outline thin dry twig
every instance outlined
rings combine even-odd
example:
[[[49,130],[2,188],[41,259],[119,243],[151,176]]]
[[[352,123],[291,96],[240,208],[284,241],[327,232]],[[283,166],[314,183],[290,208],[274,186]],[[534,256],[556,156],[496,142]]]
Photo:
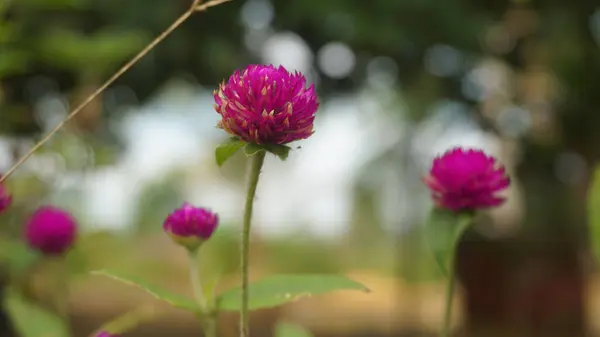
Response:
[[[194,13],[199,11],[203,11],[210,8],[233,0],[213,0],[202,4],[200,0],[194,0],[190,8],[174,21],[171,25],[144,48],[128,62],[123,66],[100,87],[72,111],[53,129],[49,132],[9,169],[4,175],[0,177],[0,183],[4,182],[12,174],[22,165],[38,150],[46,143],[73,118],[85,108],[90,103],[141,59],[157,45],[161,42],[185,21]]]
[[[194,8],[195,11],[203,11],[211,7],[213,7],[227,2],[234,1],[232,0],[213,0],[215,1],[210,1],[206,3],[202,4],[195,5]]]

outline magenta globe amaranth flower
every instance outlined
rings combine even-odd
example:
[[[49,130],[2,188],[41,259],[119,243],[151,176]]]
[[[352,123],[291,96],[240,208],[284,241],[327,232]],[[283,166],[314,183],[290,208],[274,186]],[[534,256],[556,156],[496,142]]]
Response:
[[[290,73],[283,66],[278,67],[261,65],[250,65],[242,70],[238,70],[214,92],[215,110],[222,116],[222,120],[218,123],[218,127],[248,143],[265,144],[284,144],[298,140],[307,138],[312,135],[315,115],[319,102],[313,85],[307,88],[305,76],[298,72]]]
[[[496,159],[479,150],[455,148],[434,159],[432,167],[428,175],[423,179],[431,191],[433,199],[437,206],[455,211],[466,211],[492,207],[501,205],[505,199],[496,194],[510,185],[510,180],[505,171],[504,167],[498,163]]]
[[[7,210],[12,203],[12,197],[7,190],[4,185],[0,184],[0,213],[2,213]]]
[[[59,255],[65,252],[71,247],[77,235],[77,225],[76,221],[67,211],[51,206],[43,206],[36,210],[29,219],[25,227],[25,236],[26,240],[31,247],[38,250],[47,255]]]
[[[185,247],[190,250],[195,250],[205,241],[211,237],[218,225],[218,215],[205,208],[196,207],[186,202],[180,207],[167,216],[164,222],[163,227],[166,233],[171,237],[173,241]]]

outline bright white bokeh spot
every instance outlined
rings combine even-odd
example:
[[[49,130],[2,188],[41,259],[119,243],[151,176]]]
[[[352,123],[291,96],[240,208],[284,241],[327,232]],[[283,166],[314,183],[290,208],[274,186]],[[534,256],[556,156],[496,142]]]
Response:
[[[442,77],[449,77],[459,74],[462,68],[463,60],[462,53],[452,46],[441,44],[437,44],[427,49],[425,56],[425,67],[431,74]]]
[[[84,206],[88,215],[94,219],[93,224],[116,229],[121,228],[130,223],[135,214],[138,192],[141,187],[136,179],[132,179],[131,172],[121,167],[108,167],[104,169],[99,169],[86,177],[85,181],[84,196]]]
[[[348,77],[354,69],[356,60],[354,52],[345,44],[340,42],[333,42],[327,44],[320,49],[317,56],[318,60],[318,66],[324,74],[332,78],[337,79]]]
[[[264,29],[270,25],[274,17],[274,10],[272,4],[267,0],[247,0],[242,7],[240,14],[241,20],[244,26],[251,29]]]
[[[265,41],[262,52],[262,57],[265,63],[276,65],[283,65],[289,71],[298,71],[305,73],[311,69],[314,57],[312,52],[307,43],[297,34],[290,32],[283,32],[281,33],[277,33],[271,36]]]
[[[501,110],[497,116],[496,119],[499,129],[507,136],[515,138],[523,136],[531,127],[532,122],[529,110],[524,109],[518,106],[510,105]]]
[[[379,87],[390,87],[396,84],[398,80],[398,67],[396,63],[392,58],[386,57],[374,57],[368,64],[366,69],[367,75],[367,82],[371,85]]]
[[[1,137],[0,135],[0,171],[5,171],[9,168],[13,161],[12,145],[13,141],[10,138],[6,137]]]
[[[459,146],[469,148],[478,148],[492,155],[499,155],[499,145],[496,138],[490,136],[487,132],[483,131],[477,123],[470,117],[470,113],[467,106],[462,103],[454,101],[445,101],[434,106],[429,117],[415,130],[412,152],[417,164],[424,172],[428,170],[433,158],[454,147]]]
[[[263,29],[249,29],[245,31],[244,36],[244,43],[247,49],[256,54],[261,56],[266,43],[270,37],[275,33],[271,28],[265,28]]]
[[[490,59],[482,62],[467,73],[463,79],[462,84],[462,91],[464,96],[469,99],[476,101],[481,101],[493,94],[497,94],[505,96],[509,96],[511,87],[509,78],[512,74],[511,70],[505,65],[500,62]]]
[[[61,95],[55,94],[48,94],[38,99],[34,105],[35,117],[38,122],[42,127],[44,131],[48,131],[60,123],[67,115],[69,107],[68,102]]]

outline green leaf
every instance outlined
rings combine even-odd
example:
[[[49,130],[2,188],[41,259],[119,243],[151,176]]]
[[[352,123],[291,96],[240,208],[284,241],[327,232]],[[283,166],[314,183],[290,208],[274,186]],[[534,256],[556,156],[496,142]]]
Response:
[[[264,148],[269,152],[277,156],[280,160],[285,161],[287,158],[291,149],[289,146],[283,145],[272,144],[270,145],[265,145]]]
[[[218,166],[222,166],[225,162],[246,144],[245,142],[237,138],[230,138],[225,142],[217,146],[215,153],[216,161]]]
[[[357,290],[365,292],[370,292],[365,286],[350,279],[344,276],[334,275],[280,275],[272,276],[250,284],[249,291],[249,309],[253,310],[274,307],[287,303],[295,301],[303,297],[317,295],[331,292],[339,290]],[[241,288],[235,288],[222,293],[217,298],[217,307],[219,310],[236,311],[240,309],[241,305]]]
[[[249,143],[245,146],[244,151],[247,156],[252,156],[258,153],[259,152],[264,150],[264,148],[260,145],[252,143]]]
[[[14,289],[10,288],[5,291],[3,306],[20,337],[70,337],[68,326],[59,316],[27,300],[18,292]]]
[[[588,202],[587,206],[588,218],[590,229],[592,248],[596,259],[600,258],[600,165],[595,167],[595,171],[592,178],[592,182],[588,194]]]
[[[119,317],[105,324],[100,328],[96,330],[97,332],[104,331],[108,332],[114,335],[120,335],[132,330],[138,327],[139,325],[148,320],[155,317],[157,312],[154,307],[145,305],[142,306],[130,311]]]
[[[455,248],[465,230],[471,225],[473,215],[468,213],[457,214],[447,210],[435,208],[431,212],[425,228],[426,239],[429,246],[433,253],[437,263],[444,276],[448,275],[449,267],[451,266]]]
[[[102,275],[132,286],[137,287],[145,291],[152,296],[158,299],[168,303],[177,308],[192,312],[198,312],[199,308],[195,301],[183,295],[172,292],[155,285],[153,285],[144,280],[142,280],[132,276],[127,276],[116,272],[104,270],[91,271],[91,273],[97,275]]]
[[[275,330],[275,337],[311,337],[315,336],[308,330],[300,325],[288,322],[281,321],[276,324]]]

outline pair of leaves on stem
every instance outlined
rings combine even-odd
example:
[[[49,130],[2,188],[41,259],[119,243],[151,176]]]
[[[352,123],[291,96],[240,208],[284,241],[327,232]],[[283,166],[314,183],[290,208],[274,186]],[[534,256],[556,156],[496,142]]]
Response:
[[[254,310],[274,307],[297,300],[304,297],[323,294],[339,290],[356,290],[369,293],[369,288],[342,275],[325,275],[305,274],[291,275],[275,275],[250,284],[249,291],[249,309]],[[91,273],[98,275],[102,275],[139,288],[158,299],[166,302],[177,308],[198,313],[199,309],[195,301],[185,296],[167,290],[137,278],[112,271],[100,270]],[[216,298],[216,311],[239,311],[241,307],[241,287],[231,289],[220,294]]]
[[[235,137],[232,137],[225,142],[217,146],[215,153],[216,161],[218,166],[222,166],[226,161],[238,151],[243,148],[246,155],[251,157],[261,151],[269,152],[275,155],[282,160],[286,160],[291,149],[290,146],[274,144],[261,144],[247,143]]]

